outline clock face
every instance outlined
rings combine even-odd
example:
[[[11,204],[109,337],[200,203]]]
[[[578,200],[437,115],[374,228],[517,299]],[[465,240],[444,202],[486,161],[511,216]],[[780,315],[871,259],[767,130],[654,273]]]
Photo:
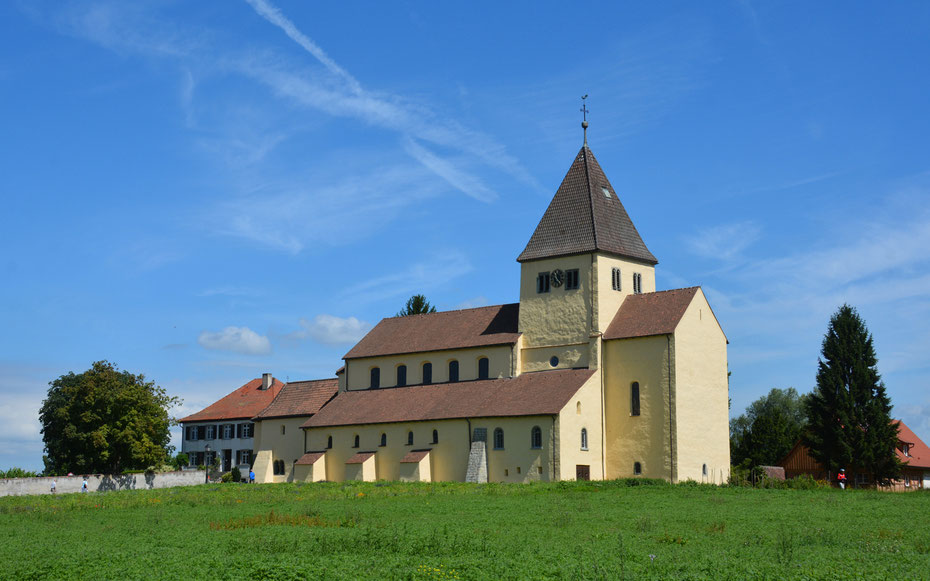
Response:
[[[553,286],[558,287],[562,285],[564,278],[564,274],[562,270],[558,269],[552,271],[550,275],[550,281]]]

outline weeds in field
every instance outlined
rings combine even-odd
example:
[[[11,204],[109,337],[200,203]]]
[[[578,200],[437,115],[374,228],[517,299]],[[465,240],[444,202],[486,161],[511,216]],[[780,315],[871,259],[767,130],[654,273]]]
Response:
[[[272,510],[266,515],[258,515],[249,517],[233,518],[223,522],[210,522],[210,530],[231,530],[269,526],[296,526],[319,527],[354,527],[358,525],[358,517],[354,515],[344,519],[328,520],[314,513],[299,515],[279,514]]]

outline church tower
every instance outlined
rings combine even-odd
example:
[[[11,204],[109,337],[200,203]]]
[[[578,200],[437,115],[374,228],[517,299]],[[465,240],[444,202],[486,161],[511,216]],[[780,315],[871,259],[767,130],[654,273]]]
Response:
[[[585,139],[584,143],[525,248],[517,259],[521,266],[519,330],[522,334],[522,371],[538,371],[557,368],[597,367],[597,340],[606,330],[627,295],[655,291],[655,266],[658,261],[646,246]]]

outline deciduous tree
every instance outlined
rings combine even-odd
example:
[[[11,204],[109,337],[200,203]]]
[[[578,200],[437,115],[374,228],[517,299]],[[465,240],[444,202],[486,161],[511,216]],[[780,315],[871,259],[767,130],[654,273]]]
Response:
[[[792,386],[786,389],[774,388],[766,395],[751,403],[747,408],[745,413],[732,420],[730,424],[731,444],[731,456],[733,464],[747,468],[763,465],[775,465],[787,454],[799,439],[806,423],[803,400],[808,396],[799,394]]]
[[[871,473],[880,484],[900,474],[900,466],[894,451],[897,441],[897,426],[890,421],[891,403],[877,369],[877,361],[872,338],[864,322],[853,307],[843,304],[832,317],[822,345],[822,354],[819,360],[815,389],[805,405],[809,428],[805,433],[804,442],[810,450],[811,456],[832,472],[851,467]]]
[[[107,361],[98,361],[88,370],[80,374],[70,372],[49,383],[49,390],[39,415],[46,452],[46,474],[81,473],[119,473],[127,469],[140,469],[164,463],[170,452],[169,428],[172,423],[168,410],[181,402],[140,374],[136,375],[123,371]]]

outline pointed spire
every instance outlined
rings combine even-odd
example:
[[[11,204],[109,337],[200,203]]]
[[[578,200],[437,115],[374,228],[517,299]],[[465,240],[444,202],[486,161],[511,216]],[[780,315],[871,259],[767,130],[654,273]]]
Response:
[[[577,155],[526,247],[518,258],[518,262],[601,251],[637,260],[650,264],[657,264],[657,260],[646,246],[586,142]]]

